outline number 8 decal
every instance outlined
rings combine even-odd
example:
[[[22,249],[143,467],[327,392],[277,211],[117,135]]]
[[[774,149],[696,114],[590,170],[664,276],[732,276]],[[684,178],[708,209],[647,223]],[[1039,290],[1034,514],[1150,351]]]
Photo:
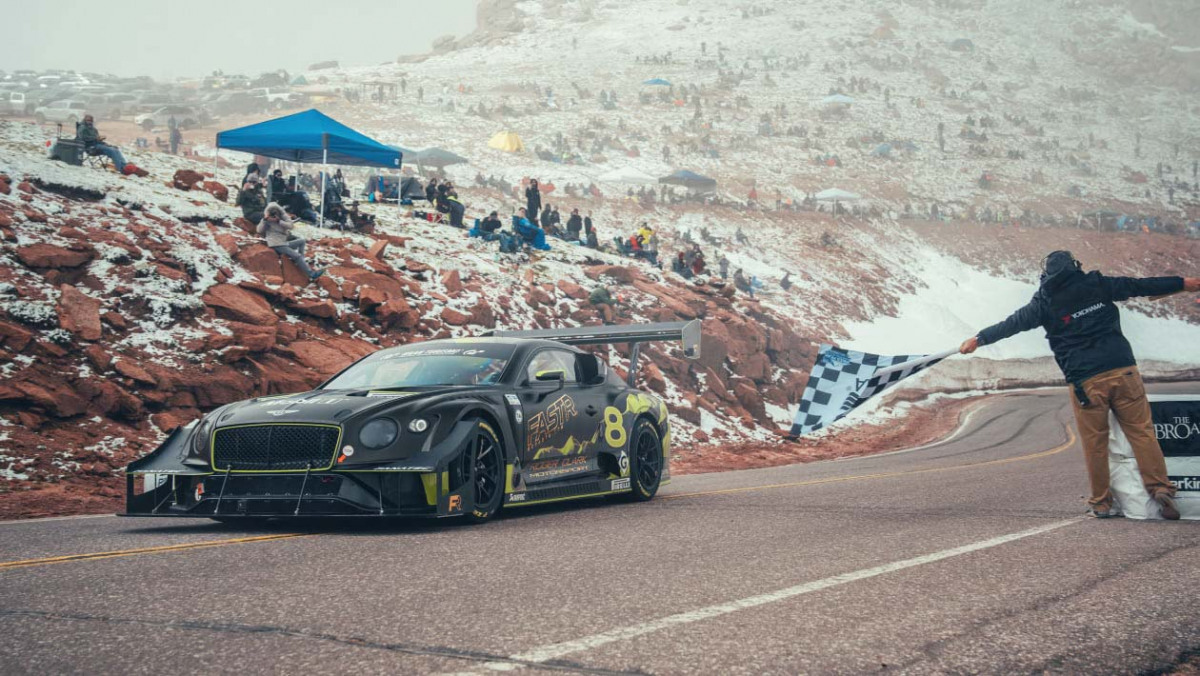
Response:
[[[610,447],[619,448],[623,448],[626,443],[626,432],[624,428],[622,416],[619,410],[612,406],[607,406],[604,411],[605,433],[605,438]]]

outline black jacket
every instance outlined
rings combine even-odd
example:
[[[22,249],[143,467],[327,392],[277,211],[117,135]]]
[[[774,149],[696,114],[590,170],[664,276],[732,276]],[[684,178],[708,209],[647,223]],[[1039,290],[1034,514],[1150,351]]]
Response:
[[[541,196],[540,189],[531,186],[526,189],[525,194],[527,201],[527,210],[534,211],[540,210],[541,204]]]
[[[566,228],[571,232],[578,233],[582,228],[582,218],[577,214],[572,214],[568,219]]]
[[[1168,294],[1183,289],[1182,277],[1159,277],[1151,278],[1107,277],[1096,271],[1086,273],[1070,267],[1045,278],[1030,302],[1003,321],[981,331],[978,336],[981,345],[991,344],[1026,330],[1041,326],[1045,331],[1056,360],[1067,381],[1076,384],[1103,372],[1136,364],[1130,345],[1122,333],[1118,309],[1114,303],[1133,297]]]

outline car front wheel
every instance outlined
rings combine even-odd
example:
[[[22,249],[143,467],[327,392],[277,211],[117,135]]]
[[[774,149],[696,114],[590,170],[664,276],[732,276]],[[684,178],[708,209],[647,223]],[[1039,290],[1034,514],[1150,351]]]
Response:
[[[488,521],[499,512],[503,497],[504,456],[501,442],[497,434],[488,423],[478,420],[476,432],[471,438],[470,445],[463,453],[464,476],[470,476],[474,508],[464,516],[470,523],[481,523]]]

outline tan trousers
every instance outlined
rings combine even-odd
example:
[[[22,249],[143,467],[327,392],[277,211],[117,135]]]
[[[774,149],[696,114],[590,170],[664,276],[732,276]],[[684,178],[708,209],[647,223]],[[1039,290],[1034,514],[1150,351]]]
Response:
[[[1083,382],[1083,388],[1090,402],[1089,406],[1081,407],[1072,387],[1070,396],[1084,453],[1091,489],[1089,504],[1092,508],[1103,511],[1111,507],[1113,500],[1110,485],[1108,453],[1109,430],[1109,410],[1113,411],[1132,448],[1146,490],[1153,497],[1161,493],[1174,494],[1176,489],[1168,482],[1165,461],[1153,430],[1150,407],[1139,371],[1135,366],[1111,370],[1094,376]]]

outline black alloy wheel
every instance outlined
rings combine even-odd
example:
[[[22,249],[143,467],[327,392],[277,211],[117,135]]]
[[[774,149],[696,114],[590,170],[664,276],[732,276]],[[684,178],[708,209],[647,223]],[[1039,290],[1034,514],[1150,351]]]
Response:
[[[662,445],[656,427],[648,420],[644,418],[637,421],[634,429],[631,464],[632,487],[631,498],[636,501],[647,501],[653,498],[660,485],[663,466]]]
[[[467,519],[475,523],[482,523],[493,517],[499,510],[503,496],[503,450],[495,431],[485,422],[479,421],[468,452],[464,452],[464,461],[471,463],[463,469],[471,472],[465,475],[470,477],[474,504],[473,509],[466,514]]]

